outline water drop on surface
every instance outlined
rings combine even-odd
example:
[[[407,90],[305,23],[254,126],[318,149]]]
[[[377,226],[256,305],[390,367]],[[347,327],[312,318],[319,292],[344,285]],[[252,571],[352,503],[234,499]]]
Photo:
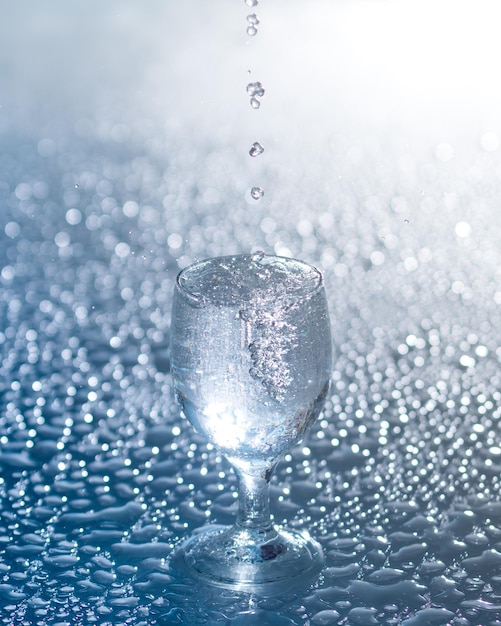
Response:
[[[248,26],[247,31],[246,31],[249,36],[255,36],[257,33],[257,29],[253,26]]]
[[[259,99],[257,97],[253,97],[250,99],[250,103],[253,109],[259,109],[260,105],[261,104]]]
[[[249,151],[249,155],[252,157],[256,157],[260,155],[264,152],[264,147],[258,142],[254,142],[251,147]]]
[[[256,200],[257,200],[263,197],[264,193],[264,191],[262,187],[252,187],[251,192],[251,197]]]
[[[258,2],[258,0],[244,0],[245,4],[248,6],[252,7],[257,6]]]

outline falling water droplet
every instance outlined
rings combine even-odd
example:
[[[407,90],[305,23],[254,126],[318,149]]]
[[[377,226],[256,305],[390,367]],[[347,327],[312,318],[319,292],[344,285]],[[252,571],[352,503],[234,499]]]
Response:
[[[264,152],[264,147],[258,142],[254,142],[251,147],[249,151],[249,155],[252,157],[256,157],[260,155]]]
[[[260,21],[256,14],[251,14],[247,16],[248,27],[247,28],[247,34],[250,36],[255,36],[257,33],[257,27],[260,22]]]
[[[257,81],[258,82],[252,82],[247,85],[246,89],[249,96],[254,96],[261,97],[264,95],[265,91],[263,87],[261,82]]]
[[[256,200],[259,200],[264,195],[264,191],[262,187],[256,186],[251,188],[251,197]]]
[[[252,82],[247,85],[246,90],[249,96],[251,96],[250,101],[252,108],[257,109],[259,108],[261,103],[260,98],[266,93],[260,81]]]

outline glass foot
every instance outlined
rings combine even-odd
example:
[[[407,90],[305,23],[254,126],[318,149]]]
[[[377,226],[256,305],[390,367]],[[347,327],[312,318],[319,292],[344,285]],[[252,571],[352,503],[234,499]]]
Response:
[[[191,574],[211,584],[227,588],[249,592],[274,594],[289,590],[294,585],[309,584],[321,571],[324,562],[322,547],[305,532],[271,528],[264,531],[239,527],[208,526],[182,544],[179,549],[179,556],[187,569]]]

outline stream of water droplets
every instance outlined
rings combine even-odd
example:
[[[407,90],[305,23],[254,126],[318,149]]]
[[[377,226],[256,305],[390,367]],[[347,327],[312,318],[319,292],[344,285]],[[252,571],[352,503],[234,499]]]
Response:
[[[246,90],[250,98],[250,104],[252,108],[256,110],[260,108],[261,104],[261,98],[265,95],[265,90],[261,82],[257,81],[248,83]],[[253,38],[257,33],[257,28],[260,23],[258,16],[254,13],[247,15],[247,34]],[[257,157],[263,153],[264,149],[261,143],[256,141],[252,145],[249,151],[250,157]],[[250,195],[252,199],[257,200],[261,199],[265,193],[261,186],[253,186],[250,191]],[[254,7],[258,5],[258,0],[244,0],[247,6]]]

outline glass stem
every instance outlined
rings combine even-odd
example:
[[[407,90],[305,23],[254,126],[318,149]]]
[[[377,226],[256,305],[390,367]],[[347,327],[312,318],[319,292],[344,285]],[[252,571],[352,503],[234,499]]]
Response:
[[[236,468],[235,469],[238,480],[238,510],[236,524],[238,527],[263,531],[268,531],[272,529],[272,523],[270,518],[269,505],[269,483],[273,468],[268,468],[251,474]]]

